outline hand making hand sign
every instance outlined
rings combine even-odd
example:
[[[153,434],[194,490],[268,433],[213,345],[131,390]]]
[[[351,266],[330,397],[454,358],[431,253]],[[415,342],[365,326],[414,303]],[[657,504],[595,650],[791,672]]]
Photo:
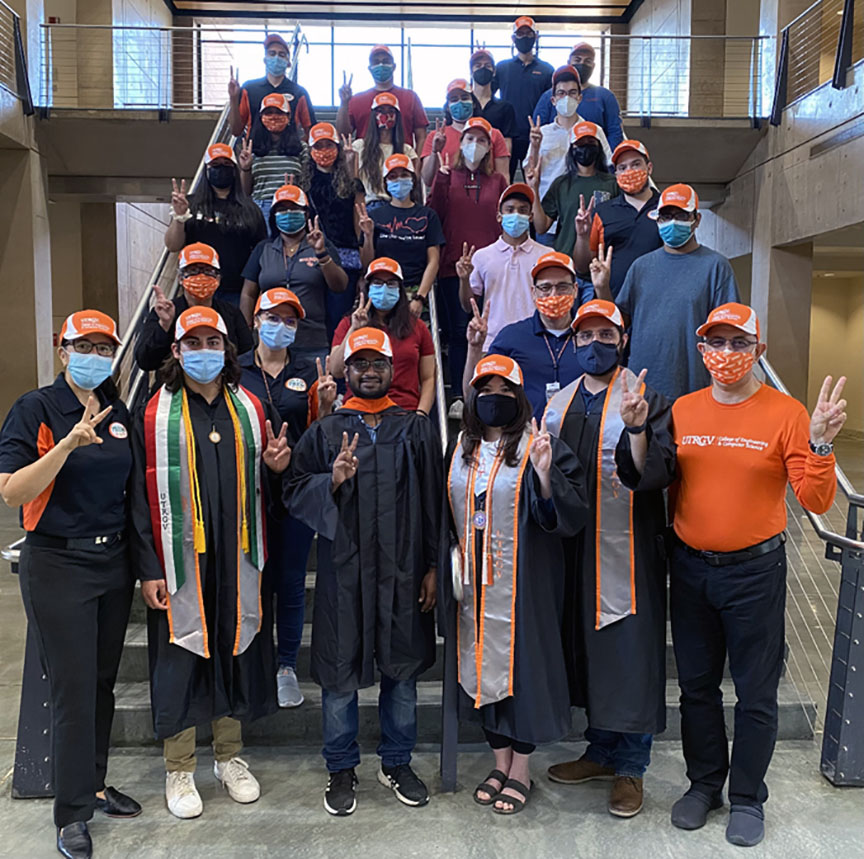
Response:
[[[346,77],[346,73],[343,69],[343,83],[339,89],[338,93],[339,95],[340,101],[344,103],[350,101],[353,94],[351,86],[353,82],[353,72],[349,78]]]
[[[373,238],[374,233],[374,220],[369,215],[365,203],[357,203],[355,206],[358,216],[358,227],[365,237]]]
[[[637,378],[632,391],[628,383],[628,373],[623,372],[621,376],[622,396],[620,408],[620,415],[625,426],[632,428],[644,428],[648,417],[649,405],[642,392],[644,381],[647,374],[647,369],[643,369]]]
[[[359,462],[355,454],[359,439],[359,435],[355,433],[352,441],[349,446],[347,432],[343,432],[342,446],[332,466],[332,488],[334,492],[347,480],[353,477],[356,473]]]
[[[602,241],[598,247],[598,255],[591,260],[589,267],[591,280],[594,287],[596,297],[606,300],[612,301],[610,289],[611,269],[611,261],[613,250],[611,244],[607,249]]]
[[[176,308],[172,301],[166,297],[162,289],[158,284],[154,284],[153,289],[154,302],[153,309],[157,316],[160,325],[164,331],[168,332],[172,330],[176,313]]]
[[[99,403],[97,398],[92,393],[88,398],[81,420],[73,426],[67,435],[63,438],[62,442],[70,451],[93,444],[102,444],[103,440],[96,433],[96,426],[111,412],[112,406],[107,407],[97,413]]]
[[[484,307],[481,315],[475,299],[470,300],[473,316],[468,323],[466,335],[469,348],[482,349],[488,334],[488,316],[491,303],[488,299],[484,302]]]
[[[189,210],[189,206],[187,196],[187,187],[185,179],[181,180],[180,186],[177,185],[177,180],[172,178],[172,183],[171,206],[174,214],[180,216],[186,214]]]
[[[322,417],[330,414],[336,399],[337,393],[337,384],[332,375],[330,369],[330,358],[329,355],[325,357],[323,368],[320,358],[316,358],[317,376],[318,374],[317,384],[318,416]]]
[[[358,299],[358,303],[357,307],[353,312],[351,318],[351,324],[349,333],[367,326],[369,322],[369,315],[372,308],[371,298],[367,295],[365,302],[362,293]]]
[[[271,422],[266,420],[267,445],[262,454],[262,460],[270,470],[276,473],[283,473],[290,463],[291,455],[291,449],[288,445],[287,438],[287,423],[283,423],[278,436],[274,435]]]
[[[436,118],[432,144],[432,149],[433,153],[440,154],[446,145],[446,139],[445,124],[442,118]]]
[[[579,209],[575,218],[575,228],[577,236],[584,236],[590,234],[594,213],[594,195],[590,196],[587,208],[585,207],[584,195],[580,194],[580,204]]]
[[[237,153],[238,166],[244,171],[247,172],[251,170],[254,158],[251,139],[248,135],[241,143],[240,149]]]
[[[320,225],[319,217],[316,215],[313,220],[307,221],[307,241],[316,254],[322,254],[326,249],[325,237]]]
[[[846,382],[846,377],[840,377],[831,392],[832,376],[827,376],[824,381],[810,421],[810,440],[814,445],[831,443],[842,428],[847,418],[846,410],[847,400],[839,399]]]
[[[457,276],[461,279],[468,279],[475,268],[472,261],[476,248],[473,244],[469,247],[467,243],[463,243],[463,248],[461,257],[455,263],[455,268]]]
[[[239,74],[239,68],[236,72],[232,64],[229,68],[228,94],[231,101],[235,102],[239,100],[242,89],[237,75]]]

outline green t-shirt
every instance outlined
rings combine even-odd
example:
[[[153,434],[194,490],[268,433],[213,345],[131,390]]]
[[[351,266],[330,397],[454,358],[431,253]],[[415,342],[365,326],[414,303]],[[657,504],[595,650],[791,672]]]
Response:
[[[579,209],[581,194],[587,207],[591,194],[595,197],[595,209],[598,204],[618,195],[619,189],[615,177],[609,173],[598,172],[594,176],[586,177],[565,174],[558,177],[553,181],[542,200],[542,206],[548,217],[557,222],[557,231],[554,243],[555,250],[572,256],[575,239],[575,218]]]

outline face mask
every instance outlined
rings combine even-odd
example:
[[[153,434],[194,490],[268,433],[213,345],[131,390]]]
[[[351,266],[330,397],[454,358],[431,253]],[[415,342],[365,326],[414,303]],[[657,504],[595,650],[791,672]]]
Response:
[[[694,228],[694,222],[673,220],[662,223],[658,225],[659,234],[664,244],[672,248],[677,248],[681,247],[687,243],[693,234]]]
[[[703,363],[713,378],[723,384],[729,385],[737,383],[751,371],[755,361],[755,352],[706,351],[703,355]]]
[[[489,148],[486,144],[472,141],[473,142],[463,142],[460,147],[465,161],[471,164],[478,165],[483,159],[489,150]]]
[[[298,232],[305,228],[306,224],[306,215],[304,211],[300,210],[278,211],[275,216],[276,225],[280,232],[291,235]]]
[[[593,71],[593,67],[583,63],[581,64],[571,64],[577,71],[579,75],[581,84],[584,86],[591,76]]]
[[[529,36],[519,37],[513,36],[513,42],[516,48],[519,53],[526,54],[530,52],[534,46],[536,40],[536,36],[533,35]]]
[[[224,351],[220,350],[202,349],[198,350],[181,352],[181,365],[186,374],[195,381],[204,384],[211,382],[221,373],[224,367],[225,355]]]
[[[275,133],[281,133],[287,127],[289,120],[288,116],[283,113],[278,114],[268,114],[262,115],[261,120],[263,126],[269,131]]]
[[[259,331],[260,340],[268,347],[275,350],[286,348],[291,346],[295,339],[296,333],[296,327],[288,327],[281,323],[268,321],[263,321],[260,326]]]
[[[514,397],[502,394],[485,394],[477,397],[475,401],[477,416],[482,424],[492,427],[498,427],[510,425],[516,418],[518,413],[518,403]]]
[[[573,147],[573,157],[577,164],[584,166],[588,166],[596,163],[599,152],[599,146],[592,144],[578,144]]]
[[[473,101],[466,101],[451,102],[448,106],[452,117],[455,121],[461,122],[466,120],[472,116],[473,112]]]
[[[379,284],[373,283],[369,285],[369,297],[374,307],[377,309],[385,312],[391,310],[397,303],[400,296],[400,291],[398,287],[391,287],[384,284]]]
[[[530,216],[519,213],[507,213],[502,216],[501,224],[504,232],[511,237],[514,238],[521,236],[529,229],[530,223]]]
[[[395,115],[390,114],[376,113],[376,122],[378,127],[391,129],[395,127],[396,118]]]
[[[578,107],[579,101],[573,97],[567,96],[568,97],[558,98],[555,103],[556,112],[563,117],[570,117],[574,115]]]
[[[182,278],[181,283],[184,290],[189,292],[194,297],[200,299],[206,299],[211,297],[217,290],[220,282],[219,278],[211,275],[199,274]]]
[[[589,345],[577,346],[576,350],[577,358],[581,366],[588,374],[599,376],[605,375],[619,363],[619,346],[594,340]]]
[[[414,184],[412,178],[403,177],[403,178],[392,180],[387,180],[386,184],[388,194],[392,197],[400,201],[405,199],[410,195],[414,188]]]
[[[220,189],[229,188],[233,186],[235,175],[235,171],[233,166],[225,165],[216,165],[207,168],[207,178],[210,185],[215,188]]]
[[[265,66],[268,72],[275,76],[280,76],[284,74],[289,64],[287,59],[279,56],[267,56],[265,59]]]
[[[338,156],[338,148],[319,149],[314,147],[311,150],[311,157],[320,167],[329,167],[333,165]]]
[[[647,170],[641,169],[631,169],[616,174],[616,180],[618,185],[625,193],[634,194],[640,193],[645,187],[648,181],[648,174]]]
[[[493,70],[486,67],[482,67],[474,71],[473,76],[474,81],[479,85],[484,86],[490,83],[493,77]]]
[[[394,66],[389,64],[377,64],[369,67],[369,69],[372,76],[375,81],[381,83],[391,80],[393,76]]]
[[[544,297],[539,297],[534,301],[541,314],[549,318],[559,318],[568,314],[571,310],[575,301],[575,295],[572,294],[568,295],[556,295]]]
[[[92,352],[88,354],[73,352],[69,353],[68,370],[73,382],[80,388],[86,390],[93,390],[109,378],[111,374],[113,358],[105,356],[101,356]]]

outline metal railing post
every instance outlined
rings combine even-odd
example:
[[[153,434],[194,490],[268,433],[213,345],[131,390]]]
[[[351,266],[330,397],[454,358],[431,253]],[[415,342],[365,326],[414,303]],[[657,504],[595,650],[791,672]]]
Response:
[[[837,46],[832,81],[832,87],[836,89],[844,89],[847,84],[847,71],[852,63],[852,53],[854,33],[854,0],[845,0]]]
[[[772,108],[769,121],[772,126],[779,126],[782,121],[782,115],[787,103],[789,44],[789,30],[787,26],[783,31],[777,70],[775,80],[775,87]]]

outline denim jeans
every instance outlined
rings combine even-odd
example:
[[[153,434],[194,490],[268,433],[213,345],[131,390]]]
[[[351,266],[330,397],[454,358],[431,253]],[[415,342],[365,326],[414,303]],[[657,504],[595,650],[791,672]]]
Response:
[[[586,759],[604,766],[614,767],[616,776],[642,778],[650,762],[650,754],[653,738],[653,734],[642,734],[607,731],[588,727],[584,733],[589,745],[585,753]]]
[[[449,380],[451,388],[451,398],[461,397],[463,372],[467,357],[466,331],[470,317],[463,309],[459,300],[459,277],[445,277],[438,280],[437,289],[437,297],[438,319],[443,341],[447,345]]]
[[[379,720],[381,737],[377,750],[383,766],[389,768],[410,762],[417,735],[416,702],[416,679],[397,681],[382,675],[379,693]],[[360,753],[357,738],[359,724],[357,692],[335,693],[322,689],[323,730],[324,747],[322,751],[328,771],[332,773],[358,766],[360,762]]]

